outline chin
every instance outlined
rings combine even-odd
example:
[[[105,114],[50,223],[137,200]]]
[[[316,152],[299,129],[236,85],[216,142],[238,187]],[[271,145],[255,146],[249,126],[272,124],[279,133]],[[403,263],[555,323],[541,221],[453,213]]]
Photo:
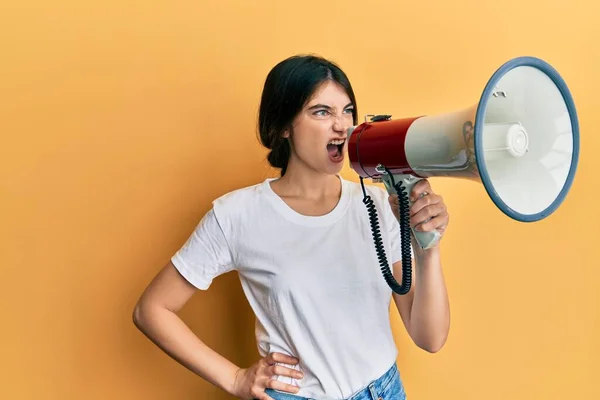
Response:
[[[343,163],[341,163],[333,165],[332,166],[331,163],[322,171],[325,173],[329,175],[339,175],[343,169]]]

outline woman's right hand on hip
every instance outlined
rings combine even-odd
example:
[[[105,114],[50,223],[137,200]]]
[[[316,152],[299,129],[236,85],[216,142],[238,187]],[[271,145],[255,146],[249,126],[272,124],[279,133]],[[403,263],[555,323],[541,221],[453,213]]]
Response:
[[[293,357],[280,353],[271,353],[261,359],[250,367],[245,369],[239,369],[236,374],[234,389],[234,395],[240,399],[249,400],[257,399],[260,400],[274,400],[264,392],[268,388],[294,394],[298,392],[299,387],[281,382],[273,378],[274,375],[284,376],[299,379],[303,378],[303,374],[299,371],[276,364],[279,363],[294,365],[298,364],[299,360]]]

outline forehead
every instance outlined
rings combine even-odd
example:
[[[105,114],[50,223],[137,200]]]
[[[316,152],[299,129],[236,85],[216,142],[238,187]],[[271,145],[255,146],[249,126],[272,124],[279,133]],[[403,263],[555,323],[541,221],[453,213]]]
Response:
[[[320,85],[315,92],[312,97],[307,104],[309,107],[315,104],[320,103],[332,106],[337,106],[344,107],[351,102],[349,97],[346,92],[344,88],[337,83],[333,81],[327,81]]]

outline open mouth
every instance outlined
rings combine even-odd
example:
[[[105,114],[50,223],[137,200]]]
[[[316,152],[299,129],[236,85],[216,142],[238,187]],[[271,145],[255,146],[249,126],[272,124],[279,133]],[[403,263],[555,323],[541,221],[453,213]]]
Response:
[[[330,160],[334,162],[338,162],[342,160],[343,158],[343,148],[345,143],[345,139],[337,139],[330,141],[327,145],[327,150]]]

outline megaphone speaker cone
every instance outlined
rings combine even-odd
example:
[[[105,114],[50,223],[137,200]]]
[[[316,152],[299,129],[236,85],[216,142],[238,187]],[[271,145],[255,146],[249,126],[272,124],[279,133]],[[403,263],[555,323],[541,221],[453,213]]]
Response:
[[[475,117],[474,138],[475,158],[481,181],[495,205],[509,217],[522,222],[533,222],[545,218],[557,209],[564,200],[571,186],[577,169],[579,154],[579,126],[575,105],[567,86],[557,71],[546,62],[535,57],[520,57],[508,61],[497,70],[488,82],[482,94]]]

